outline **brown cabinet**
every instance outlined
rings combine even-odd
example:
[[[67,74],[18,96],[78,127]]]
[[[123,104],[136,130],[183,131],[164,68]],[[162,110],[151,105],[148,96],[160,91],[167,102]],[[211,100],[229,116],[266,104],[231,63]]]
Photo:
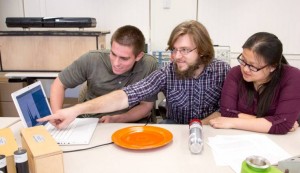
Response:
[[[60,71],[70,64],[75,60],[85,53],[91,50],[105,49],[105,35],[110,32],[90,31],[0,31],[0,62],[2,67],[2,71]]]
[[[20,89],[27,85],[23,82],[13,83],[9,83],[7,79],[3,76],[3,73],[0,73],[0,117],[4,116],[9,117],[17,117],[18,115],[17,111],[15,107],[11,97],[11,93]]]

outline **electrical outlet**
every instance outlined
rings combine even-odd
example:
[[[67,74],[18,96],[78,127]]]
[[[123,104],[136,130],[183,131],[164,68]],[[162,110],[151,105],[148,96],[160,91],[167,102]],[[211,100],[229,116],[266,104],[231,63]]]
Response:
[[[171,0],[163,0],[163,9],[170,9],[171,5]]]

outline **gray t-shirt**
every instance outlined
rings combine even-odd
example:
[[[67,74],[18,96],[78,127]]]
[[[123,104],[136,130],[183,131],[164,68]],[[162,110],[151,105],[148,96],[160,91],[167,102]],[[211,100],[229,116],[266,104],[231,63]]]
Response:
[[[69,66],[59,73],[59,78],[64,86],[67,88],[73,88],[87,81],[87,90],[85,100],[89,100],[106,94],[113,91],[135,83],[139,81],[147,76],[157,69],[157,60],[152,56],[145,54],[143,58],[135,64],[132,70],[120,75],[117,75],[113,73],[108,51],[91,51],[83,55]],[[155,101],[157,97],[152,97],[144,101]],[[128,111],[128,109],[124,109],[126,110],[116,112],[110,114],[115,114]],[[102,115],[108,115],[107,113]]]

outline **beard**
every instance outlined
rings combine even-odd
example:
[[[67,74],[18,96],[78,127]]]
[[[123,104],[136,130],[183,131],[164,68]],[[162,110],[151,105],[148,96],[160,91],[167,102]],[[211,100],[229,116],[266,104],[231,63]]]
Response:
[[[175,69],[175,72],[177,79],[182,79],[180,80],[187,79],[192,79],[194,77],[196,70],[198,70],[200,66],[201,65],[203,64],[201,60],[201,57],[199,57],[197,61],[193,64],[187,66],[189,67],[185,70],[184,71],[180,71],[176,63],[176,59],[173,64],[173,65]]]

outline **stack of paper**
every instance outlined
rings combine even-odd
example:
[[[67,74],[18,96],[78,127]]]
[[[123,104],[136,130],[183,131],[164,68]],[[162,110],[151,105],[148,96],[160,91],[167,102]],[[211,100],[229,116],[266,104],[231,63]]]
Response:
[[[253,135],[219,135],[215,137],[208,137],[208,144],[212,149],[217,165],[229,165],[236,173],[240,173],[241,169],[242,162],[248,157],[254,155],[261,156],[269,160],[271,164],[277,164],[281,160],[291,157],[292,156],[267,137],[263,135],[251,134]]]

